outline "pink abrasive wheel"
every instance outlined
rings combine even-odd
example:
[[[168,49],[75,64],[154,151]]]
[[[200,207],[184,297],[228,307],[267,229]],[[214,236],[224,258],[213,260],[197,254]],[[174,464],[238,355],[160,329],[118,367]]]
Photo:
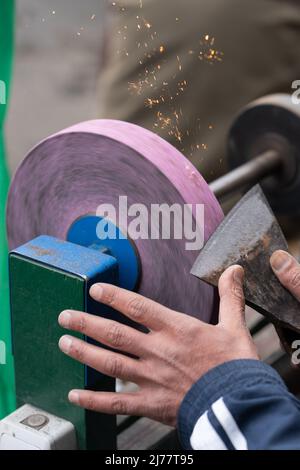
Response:
[[[128,196],[128,206],[138,203],[144,205],[150,210],[152,204],[181,204],[204,205],[204,237],[206,241],[218,226],[223,217],[221,208],[201,175],[183,155],[168,143],[156,135],[133,124],[110,120],[95,120],[75,125],[47,138],[31,150],[18,169],[14,177],[9,194],[7,212],[8,241],[11,249],[23,244],[40,235],[50,235],[64,240],[74,221],[85,215],[96,214],[99,204],[111,204],[117,209],[119,204],[119,196]],[[191,315],[208,322],[213,321],[215,290],[189,274],[199,251],[187,251],[185,239],[159,239],[139,239],[133,241],[140,260],[141,272],[136,291],[171,308]]]

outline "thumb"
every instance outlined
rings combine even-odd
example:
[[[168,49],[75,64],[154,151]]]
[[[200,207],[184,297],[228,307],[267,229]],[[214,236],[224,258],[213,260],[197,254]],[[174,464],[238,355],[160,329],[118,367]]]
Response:
[[[288,253],[282,250],[276,250],[272,255],[270,261],[271,266],[275,274],[284,287],[286,287],[296,299],[300,302],[300,266],[296,260]]]
[[[235,265],[228,268],[221,276],[219,282],[220,307],[219,314],[219,324],[223,324],[225,328],[233,330],[238,328],[245,327],[245,301],[243,288],[244,276],[244,270],[240,265]]]

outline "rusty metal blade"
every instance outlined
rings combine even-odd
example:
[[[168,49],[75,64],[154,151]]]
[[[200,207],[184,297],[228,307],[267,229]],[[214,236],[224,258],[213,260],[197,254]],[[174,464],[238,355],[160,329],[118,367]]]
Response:
[[[287,243],[280,227],[259,185],[255,185],[231,211],[219,226],[201,251],[191,271],[192,274],[212,285],[217,286],[219,278],[226,268],[234,264],[240,264],[245,270],[245,295],[247,304],[269,318],[276,324],[300,332],[300,311],[299,304],[295,299],[280,283],[274,274],[270,266],[269,260],[272,253],[278,249],[288,250]]]

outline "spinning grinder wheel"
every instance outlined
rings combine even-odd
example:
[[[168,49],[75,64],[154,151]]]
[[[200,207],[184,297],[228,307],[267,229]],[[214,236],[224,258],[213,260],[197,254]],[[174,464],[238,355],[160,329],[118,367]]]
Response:
[[[220,206],[203,178],[184,156],[169,144],[156,135],[135,125],[111,120],[96,120],[75,125],[48,138],[34,148],[19,167],[13,180],[8,199],[7,220],[9,245],[12,249],[42,234],[54,236],[61,239],[69,239],[70,228],[74,226],[74,222],[87,215],[95,215],[99,204],[111,204],[118,210],[119,195],[128,196],[128,206],[137,203],[143,204],[150,210],[151,204],[194,204],[204,204],[205,210],[204,237],[206,241],[219,224],[223,216]],[[199,252],[185,250],[186,240],[144,240],[140,239],[132,242],[140,260],[140,275],[136,289],[139,293],[178,311],[182,311],[206,321],[211,321],[214,308],[214,289],[188,274]],[[122,262],[120,267],[126,288],[126,263]],[[118,256],[112,248],[112,255]]]

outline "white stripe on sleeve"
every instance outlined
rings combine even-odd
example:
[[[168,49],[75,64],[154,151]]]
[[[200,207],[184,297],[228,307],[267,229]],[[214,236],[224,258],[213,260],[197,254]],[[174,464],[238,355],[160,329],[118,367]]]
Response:
[[[206,411],[197,421],[190,439],[190,443],[193,450],[227,450],[227,448],[222,440],[219,436],[210,422],[208,418],[208,412]]]
[[[232,444],[236,450],[248,450],[247,440],[239,428],[234,418],[228,409],[224,401],[222,397],[216,401],[211,407],[214,414],[226,433]]]

